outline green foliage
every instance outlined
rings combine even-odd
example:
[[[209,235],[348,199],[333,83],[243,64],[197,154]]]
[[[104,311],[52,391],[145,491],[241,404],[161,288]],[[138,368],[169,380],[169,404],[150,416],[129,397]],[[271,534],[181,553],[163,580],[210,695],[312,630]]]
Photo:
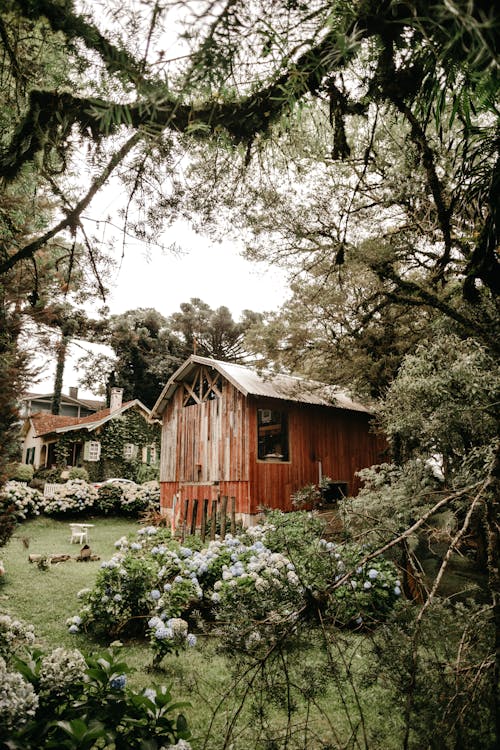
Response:
[[[48,654],[38,648],[25,648],[14,653],[7,639],[13,632],[19,642],[19,634],[13,631],[12,621],[9,628],[0,629],[2,651],[7,659],[0,659],[0,673],[5,690],[0,711],[0,741],[3,747],[31,750],[56,747],[78,750],[111,745],[118,750],[151,748],[157,750],[165,743],[190,738],[185,717],[177,711],[185,705],[173,701],[170,691],[164,687],[153,686],[141,692],[130,689],[127,685],[127,674],[131,670],[122,659],[119,644],[115,644],[106,651],[85,659],[79,651],[58,648]]]
[[[196,645],[196,636],[188,631],[188,623],[181,618],[175,617],[170,618],[165,622],[158,617],[154,617],[149,620],[148,625],[150,629],[150,641],[153,654],[152,667],[156,669],[167,654],[174,653],[178,656],[179,652]]]
[[[490,607],[437,599],[431,606],[419,624],[415,609],[410,603],[402,606],[373,634],[374,654],[371,680],[386,680],[393,696],[394,704],[411,705],[409,747],[414,749],[426,747],[454,750],[458,747],[491,750],[495,747],[494,722],[493,674],[491,660],[491,647],[493,626]]]
[[[496,361],[485,349],[472,340],[462,340],[452,335],[443,335],[434,340],[422,343],[413,354],[406,357],[396,379],[389,389],[380,411],[384,431],[393,442],[398,445],[405,458],[413,456],[427,458],[437,454],[443,457],[446,474],[454,474],[473,449],[489,443],[496,437],[500,414],[500,375]]]
[[[68,479],[70,480],[79,479],[88,482],[89,478],[88,473],[86,469],[82,467],[72,467],[68,473]]]
[[[32,465],[25,464],[19,463],[15,463],[7,466],[7,479],[22,482],[29,482],[33,479],[34,473],[34,469]]]
[[[140,484],[154,481],[159,482],[159,465],[154,466],[140,462],[138,466],[135,475],[135,481]]]
[[[223,541],[217,540],[197,549],[175,542],[168,531],[150,527],[141,528],[137,542],[122,538],[117,543],[120,552],[102,565],[93,590],[81,593],[83,606],[78,616],[67,621],[73,633],[81,629],[110,637],[129,632],[145,634],[148,626],[155,666],[169,653],[177,650],[175,644],[189,645],[187,625],[180,640],[173,637],[168,622],[173,618],[207,627],[215,620],[221,641],[228,649],[246,651],[250,646],[247,641],[249,632],[256,633],[251,651],[259,640],[259,650],[293,634],[297,628],[306,628],[320,619],[330,625],[361,629],[375,626],[385,619],[400,598],[401,590],[394,565],[381,558],[366,561],[367,551],[358,545],[336,545],[318,537],[318,526],[307,513],[283,514],[270,514],[277,523],[253,528],[240,538],[227,535]],[[278,551],[278,547],[288,550],[288,554]]]
[[[144,632],[146,619],[152,609],[151,591],[154,587],[158,570],[152,559],[129,556],[120,563],[114,560],[102,564],[93,590],[83,597],[84,607],[80,614],[83,629],[91,629],[100,635],[112,638],[130,633]]]

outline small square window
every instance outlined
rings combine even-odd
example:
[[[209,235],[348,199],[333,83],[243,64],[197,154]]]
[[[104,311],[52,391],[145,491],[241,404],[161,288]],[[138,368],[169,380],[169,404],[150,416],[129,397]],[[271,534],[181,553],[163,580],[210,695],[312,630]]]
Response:
[[[97,441],[89,441],[85,443],[84,450],[84,460],[96,462],[100,459],[101,444]]]

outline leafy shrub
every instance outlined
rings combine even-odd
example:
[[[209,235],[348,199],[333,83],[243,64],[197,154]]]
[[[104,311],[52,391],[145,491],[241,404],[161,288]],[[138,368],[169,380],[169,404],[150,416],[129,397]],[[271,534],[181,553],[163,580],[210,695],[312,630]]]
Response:
[[[43,496],[39,491],[28,486],[24,482],[8,481],[0,491],[0,502],[4,508],[11,506],[13,507],[17,521],[22,521],[34,516],[39,515],[43,502]]]
[[[86,482],[90,481],[89,480],[89,475],[87,470],[83,467],[72,467],[68,473],[68,480],[80,479]]]
[[[131,485],[125,482],[116,482],[112,484],[104,484],[98,488],[98,497],[96,503],[96,510],[104,514],[117,513],[133,517],[138,517],[152,511],[159,511],[160,495],[159,483],[155,480],[141,485]]]
[[[95,510],[100,513],[106,515],[115,513],[121,505],[125,484],[104,484],[97,488],[98,497],[95,503]]]
[[[391,692],[394,706],[404,695],[406,701],[410,701],[408,715],[410,748],[439,748],[443,750],[455,750],[459,748],[478,748],[492,750],[497,746],[495,740],[495,719],[496,715],[493,662],[494,624],[490,606],[478,605],[470,601],[464,603],[436,598],[420,621],[416,619],[419,610],[409,603],[403,603],[373,635],[373,658],[371,678],[374,682],[381,679]]]
[[[34,470],[33,466],[29,464],[17,463],[13,463],[8,465],[6,471],[8,479],[20,482],[30,482],[33,478],[34,474]]]
[[[69,481],[58,489],[53,497],[49,498],[44,498],[42,506],[44,513],[48,515],[61,515],[67,513],[73,515],[87,513],[92,510],[98,497],[97,490],[91,485],[80,479],[69,480]]]
[[[188,623],[184,620],[180,618],[171,618],[165,622],[160,618],[155,616],[149,620],[148,625],[150,629],[150,641],[153,653],[152,667],[157,668],[165,655],[174,652],[177,656],[180,650],[184,650],[188,647],[194,647],[197,641],[196,636],[188,631]]]
[[[137,483],[142,484],[146,482],[155,481],[159,481],[159,466],[154,466],[147,464],[141,462],[138,467],[136,473],[136,479]]]
[[[160,498],[160,490],[158,481],[152,481],[139,485],[134,486],[128,485],[124,485],[124,489],[120,507],[121,512],[131,516],[136,517],[150,510],[159,510]]]
[[[185,704],[174,703],[169,690],[165,687],[153,686],[139,692],[127,688],[127,673],[131,670],[119,657],[120,644],[114,644],[104,653],[86,658],[77,650],[56,649],[49,653],[32,647],[32,639],[26,639],[27,646],[24,652],[15,652],[11,647],[24,625],[20,623],[1,621],[0,628],[0,677],[2,696],[0,703],[0,743],[2,747],[38,750],[58,747],[70,750],[88,750],[92,748],[113,746],[117,750],[142,750],[146,747],[157,748],[179,742],[177,747],[189,750],[189,734],[185,717],[176,711]],[[33,633],[25,627],[25,633]]]
[[[61,468],[40,468],[35,471],[34,476],[34,480],[40,480],[44,482],[55,483],[59,483],[63,481],[61,477]]]
[[[295,629],[299,622],[310,623],[319,620],[341,627],[373,627],[385,619],[402,595],[395,565],[382,558],[367,561],[368,550],[353,544],[334,544],[318,537],[316,519],[302,513],[294,521],[286,520],[280,534],[277,525],[271,524],[253,528],[239,538],[229,535],[223,540],[212,541],[205,547],[193,548],[172,539],[169,530],[150,527],[141,529],[136,540],[121,538],[116,544],[118,551],[110,561],[103,563],[94,588],[81,594],[84,606],[77,617],[67,622],[73,632],[78,632],[80,627],[113,637],[126,632],[146,633],[147,623],[152,621],[149,634],[158,661],[173,647],[169,636],[159,631],[166,643],[157,644],[157,624],[178,617],[189,623],[217,621],[218,627],[230,634],[225,642],[232,642],[232,648],[245,647],[247,633],[254,630],[263,642]],[[302,543],[296,544],[292,555],[271,548],[270,539],[276,541],[278,546],[291,549],[301,521],[305,521]],[[291,532],[290,539],[286,538],[285,528]]]

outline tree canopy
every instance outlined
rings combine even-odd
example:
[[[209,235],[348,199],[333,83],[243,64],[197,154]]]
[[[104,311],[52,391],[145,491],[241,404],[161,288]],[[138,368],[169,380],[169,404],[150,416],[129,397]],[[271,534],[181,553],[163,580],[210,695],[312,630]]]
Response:
[[[499,170],[496,96],[498,79],[498,11],[491,3],[397,2],[365,0],[351,4],[318,0],[312,3],[262,0],[250,5],[242,0],[220,3],[142,4],[141,9],[106,2],[106,24],[98,0],[87,5],[84,15],[71,0],[7,0],[1,14],[1,36],[12,84],[17,90],[17,110],[3,136],[0,169],[6,183],[14,182],[33,166],[43,174],[44,189],[61,197],[60,177],[75,150],[87,146],[90,177],[82,196],[74,194],[61,205],[62,218],[20,247],[7,249],[0,264],[0,274],[29,257],[63,229],[76,230],[82,213],[112,172],[124,168],[133,195],[146,188],[146,174],[157,172],[164,218],[176,208],[178,174],[172,156],[192,143],[208,141],[234,149],[247,164],[264,139],[287,139],[300,108],[321,100],[331,127],[331,159],[348,159],[353,147],[348,136],[348,122],[354,117],[366,118],[372,134],[358,168],[369,172],[379,128],[374,110],[387,106],[406,126],[413,159],[420,162],[423,184],[441,246],[432,266],[437,283],[452,265],[456,249],[467,243],[463,283],[467,296],[474,297],[479,283],[498,293],[500,278],[495,249],[498,243],[498,202]],[[63,50],[67,63],[37,77],[27,71],[34,38],[42,50]],[[441,131],[452,125],[456,128],[449,158],[455,162],[454,185],[445,178],[436,153]],[[454,216],[467,208],[468,236],[456,231]]]

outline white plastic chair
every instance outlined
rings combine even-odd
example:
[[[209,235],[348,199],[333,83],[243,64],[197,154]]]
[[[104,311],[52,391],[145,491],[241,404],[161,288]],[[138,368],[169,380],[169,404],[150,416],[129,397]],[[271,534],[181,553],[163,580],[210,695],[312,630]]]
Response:
[[[87,529],[78,524],[70,524],[71,535],[70,542],[75,543],[83,544],[88,542],[88,534]]]

